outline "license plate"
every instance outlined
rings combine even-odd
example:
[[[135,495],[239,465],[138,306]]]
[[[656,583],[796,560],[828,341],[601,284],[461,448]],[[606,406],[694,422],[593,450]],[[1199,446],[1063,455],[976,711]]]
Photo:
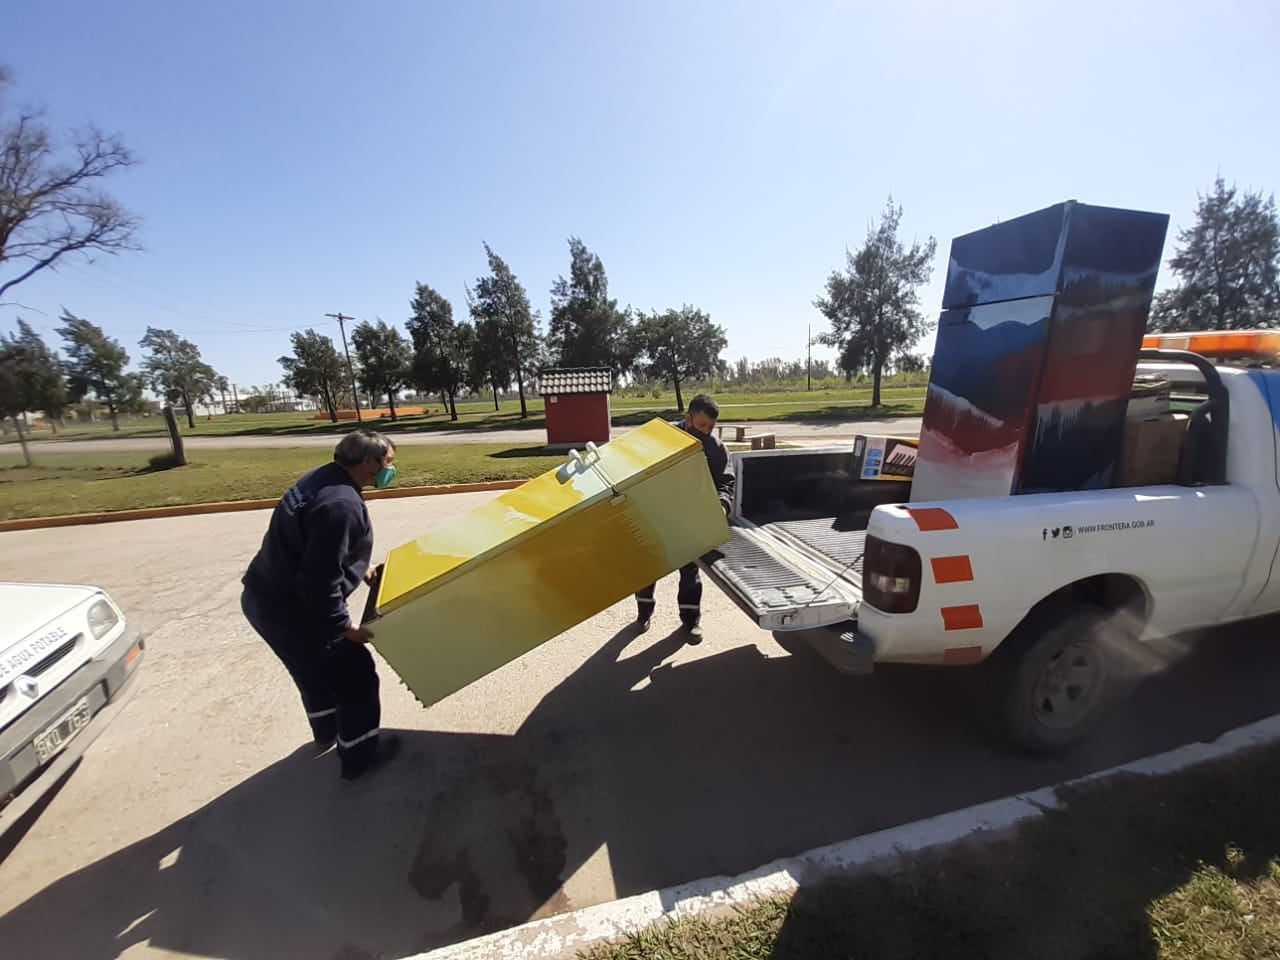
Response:
[[[75,735],[87,726],[91,718],[91,714],[87,697],[80,700],[75,706],[34,740],[34,745],[39,763],[43,765],[59,753]]]

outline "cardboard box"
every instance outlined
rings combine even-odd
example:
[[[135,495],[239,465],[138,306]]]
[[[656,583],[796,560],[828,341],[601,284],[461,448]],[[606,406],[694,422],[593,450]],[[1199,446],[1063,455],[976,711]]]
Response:
[[[1139,375],[1135,377],[1126,413],[1127,418],[1149,419],[1170,413],[1170,402],[1171,384],[1167,378],[1156,375]]]
[[[870,435],[856,435],[854,445],[855,474],[859,480],[881,480],[910,481],[913,476],[919,445],[919,438],[911,438]]]
[[[1186,414],[1166,414],[1157,417],[1128,419],[1125,424],[1124,443],[1116,486],[1139,486],[1173,483],[1177,481],[1179,458],[1189,419]]]

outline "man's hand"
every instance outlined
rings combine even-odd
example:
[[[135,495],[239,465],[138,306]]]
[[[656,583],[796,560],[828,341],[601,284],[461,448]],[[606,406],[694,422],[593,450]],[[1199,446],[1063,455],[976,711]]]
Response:
[[[376,575],[376,568],[370,566],[363,578],[365,584],[369,584],[371,585]]]
[[[343,637],[352,642],[362,644],[367,643],[373,639],[374,635],[370,630],[354,626],[344,631]]]

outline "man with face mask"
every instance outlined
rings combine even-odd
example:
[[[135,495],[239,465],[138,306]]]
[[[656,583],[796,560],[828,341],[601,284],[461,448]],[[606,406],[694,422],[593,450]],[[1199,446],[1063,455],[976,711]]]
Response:
[[[380,711],[379,684],[372,656],[365,645],[373,635],[352,622],[346,600],[371,573],[373,530],[361,489],[388,487],[395,477],[395,445],[381,433],[361,429],[344,435],[334,450],[333,461],[304,474],[276,505],[260,548],[243,577],[242,610],[247,620],[278,656],[297,685],[319,752],[336,744],[343,778],[355,779],[386,762],[399,750],[395,735],[379,736]]]
[[[689,433],[700,440],[722,506],[727,516],[732,506],[735,480],[727,449],[713,432],[719,415],[719,405],[709,396],[700,394],[693,398],[682,421],[675,421],[672,425]],[[702,586],[699,569],[695,562],[680,568],[677,600],[679,615],[689,643],[695,645],[701,642],[700,609]],[[641,634],[650,628],[652,616],[656,606],[655,585],[649,585],[636,595],[638,610],[636,624]]]

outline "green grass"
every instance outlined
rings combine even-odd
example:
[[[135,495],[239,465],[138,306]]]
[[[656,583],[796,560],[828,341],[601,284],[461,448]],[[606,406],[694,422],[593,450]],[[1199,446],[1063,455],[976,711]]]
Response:
[[[861,388],[716,394],[723,422],[807,420],[852,420],[919,415],[923,408],[924,386],[916,384],[884,386],[880,408],[870,407],[871,389]],[[414,432],[463,430],[540,429],[546,426],[542,399],[533,397],[528,400],[529,417],[520,418],[518,401],[502,401],[496,413],[490,401],[458,403],[459,421],[452,421],[443,413],[403,417],[394,422],[387,419],[377,420],[378,429],[390,432]],[[182,419],[180,426],[185,436],[309,435],[347,432],[355,426],[355,421],[342,421],[338,424],[313,419],[310,413],[234,414],[197,420],[194,430]],[[114,432],[109,423],[71,424],[54,435],[43,428],[32,433],[37,440],[104,439],[128,437],[163,437],[167,435],[161,416],[131,418]],[[672,392],[655,397],[614,396],[610,401],[615,425],[633,425],[657,416],[673,419],[679,415]],[[0,444],[17,444],[11,429]],[[684,395],[686,403],[693,395],[692,390]]]
[[[1280,819],[1274,811],[1280,784],[1280,747],[1270,746],[1189,772],[1158,778],[1137,777],[1076,788],[1066,795],[1067,807],[1027,826],[1019,835],[982,848],[970,847],[913,859],[895,875],[866,875],[806,890],[792,899],[776,899],[726,916],[686,920],[640,932],[620,943],[599,946],[581,955],[592,960],[693,960],[795,960],[815,958],[882,960],[937,957],[992,960],[1124,958],[1187,960],[1280,957]]]
[[[165,458],[146,451],[90,454],[39,451],[35,467],[26,469],[16,448],[0,450],[0,520],[210,502],[276,498],[302,473],[326,460],[330,451],[322,448],[189,451],[187,467],[156,470],[150,460]],[[565,461],[562,453],[549,454],[543,447],[466,443],[434,445],[404,446],[397,452],[398,486],[463,483],[533,477]]]

